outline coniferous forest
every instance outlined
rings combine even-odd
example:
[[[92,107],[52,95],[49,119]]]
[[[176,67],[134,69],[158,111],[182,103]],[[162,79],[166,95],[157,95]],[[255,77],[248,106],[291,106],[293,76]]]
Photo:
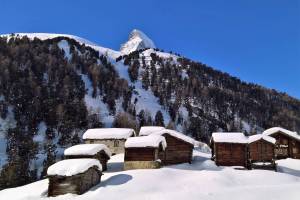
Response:
[[[300,132],[300,101],[283,93],[254,84],[244,82],[237,78],[216,70],[204,64],[190,60],[177,54],[170,53],[170,57],[161,56],[162,50],[155,49],[146,57],[144,53],[150,49],[143,49],[118,57],[113,63],[106,54],[101,54],[94,49],[69,38],[61,37],[45,40],[14,37],[0,37],[0,120],[8,122],[1,129],[5,136],[7,157],[0,173],[0,189],[22,185],[44,178],[47,167],[55,162],[61,155],[60,149],[80,142],[82,133],[88,128],[105,126],[104,120],[99,115],[103,110],[94,111],[86,105],[85,98],[88,92],[83,76],[87,77],[91,84],[91,94],[93,98],[100,97],[113,119],[111,126],[118,127],[130,127],[138,131],[140,126],[151,125],[164,126],[173,129],[180,127],[182,131],[198,140],[208,143],[212,132],[221,130],[226,131],[243,131],[249,134],[254,134],[272,126],[279,126]],[[138,99],[134,97],[139,95],[136,86],[136,82],[141,82],[143,90],[152,92],[163,108],[152,115],[151,108],[137,110]],[[127,69],[130,80],[126,80],[120,76],[114,65],[122,62]],[[62,41],[68,42],[69,52],[65,52],[60,46]],[[40,140],[39,131],[41,124],[45,127],[45,133]],[[38,165],[34,162],[41,153],[45,156]],[[164,118],[163,111],[170,115],[170,121]]]

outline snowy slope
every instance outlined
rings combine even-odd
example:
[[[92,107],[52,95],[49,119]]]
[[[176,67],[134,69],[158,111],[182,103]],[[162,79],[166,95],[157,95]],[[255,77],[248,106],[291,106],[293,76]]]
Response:
[[[135,29],[130,33],[129,38],[129,40],[121,46],[120,51],[123,54],[128,54],[132,52],[140,49],[151,48],[156,48],[154,42],[145,34],[139,30]]]
[[[40,199],[60,199],[91,200],[102,199],[117,200],[122,199],[127,200],[139,200],[143,199],[152,200],[175,200],[179,199],[198,200],[216,200],[220,199],[225,200],[263,200],[267,199],[278,200],[294,200],[299,199],[300,178],[289,174],[265,170],[236,170],[230,167],[217,167],[210,159],[210,155],[198,151],[194,151],[194,160],[192,164],[183,164],[170,166],[159,169],[137,170],[122,171],[123,154],[119,154],[112,157],[108,165],[108,170],[102,177],[102,182],[83,195],[77,195],[69,194],[51,198],[46,197],[47,193],[48,179],[44,180],[20,187],[6,190],[0,191],[0,199],[20,200],[29,199],[33,200]],[[300,172],[300,161],[298,160],[298,169]]]

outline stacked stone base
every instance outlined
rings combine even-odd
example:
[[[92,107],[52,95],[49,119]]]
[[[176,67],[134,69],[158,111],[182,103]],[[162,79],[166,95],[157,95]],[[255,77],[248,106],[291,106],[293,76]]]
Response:
[[[124,170],[139,169],[156,169],[161,167],[161,163],[158,161],[125,161],[124,164]]]

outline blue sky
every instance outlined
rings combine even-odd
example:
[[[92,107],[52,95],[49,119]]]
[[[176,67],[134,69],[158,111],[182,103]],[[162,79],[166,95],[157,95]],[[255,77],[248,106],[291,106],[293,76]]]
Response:
[[[253,0],[249,1],[233,0],[214,0],[210,1],[198,0],[181,1],[173,0],[150,0],[146,1],[136,0],[111,0],[107,1],[91,0],[53,0],[49,1],[33,0],[0,0],[0,16],[1,22],[0,33],[23,32],[43,32],[66,33],[80,36],[106,47],[114,49],[119,49],[120,44],[126,41],[130,31],[135,28],[142,30],[155,42],[156,46],[167,51],[171,50],[193,59],[207,64],[215,68],[240,78],[245,81],[259,84],[285,92],[300,99],[300,0]]]

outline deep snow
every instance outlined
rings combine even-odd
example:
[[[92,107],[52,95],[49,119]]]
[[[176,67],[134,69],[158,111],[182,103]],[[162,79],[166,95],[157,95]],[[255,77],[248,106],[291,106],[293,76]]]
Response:
[[[97,199],[117,200],[122,199],[127,200],[139,200],[143,199],[150,200],[175,200],[179,199],[198,200],[214,200],[218,199],[227,200],[249,200],[263,200],[267,199],[278,200],[298,200],[300,193],[300,174],[297,176],[278,172],[263,170],[236,170],[230,167],[217,167],[210,159],[210,155],[196,150],[194,152],[194,160],[192,164],[183,164],[164,167],[160,169],[134,170],[126,171],[122,171],[123,154],[119,154],[112,157],[108,165],[108,170],[102,177],[102,182],[83,195],[78,195],[68,194],[49,199],[99,200]],[[0,191],[0,199],[20,200],[28,199],[32,200],[39,199],[46,199],[48,179],[45,179],[31,184],[16,188]],[[287,159],[280,163],[280,167],[289,167],[289,163],[300,172],[300,160]]]

